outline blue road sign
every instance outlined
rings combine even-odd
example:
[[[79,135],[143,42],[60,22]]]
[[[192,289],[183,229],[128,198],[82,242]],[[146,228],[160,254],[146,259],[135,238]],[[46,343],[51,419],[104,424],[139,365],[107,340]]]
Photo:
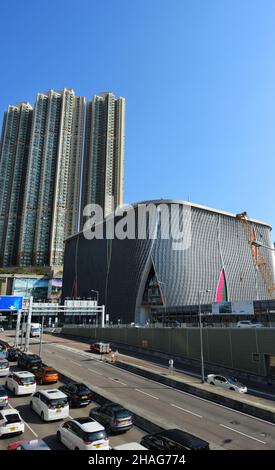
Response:
[[[21,310],[22,308],[23,301],[23,297],[13,296],[0,296],[0,310],[11,311]]]

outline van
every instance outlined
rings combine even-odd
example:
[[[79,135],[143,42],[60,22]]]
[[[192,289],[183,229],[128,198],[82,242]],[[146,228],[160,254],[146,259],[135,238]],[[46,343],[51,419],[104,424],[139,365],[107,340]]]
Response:
[[[52,389],[50,390],[41,390],[33,394],[31,398],[30,405],[31,409],[39,415],[43,421],[49,421],[63,419],[69,417],[69,410],[68,397],[64,393],[57,389]]]
[[[141,445],[145,446],[148,450],[166,450],[170,451],[195,450],[209,450],[209,443],[193,435],[179,429],[167,429],[154,434],[145,435],[141,441]]]
[[[35,376],[31,373],[28,371],[19,371],[15,372],[12,372],[6,379],[5,386],[10,390],[16,395],[22,395],[31,394],[35,392],[36,390],[36,385]]]
[[[103,354],[107,354],[111,353],[112,349],[111,351],[110,343],[109,343],[97,342],[99,343],[94,343],[90,345],[90,351],[94,353]]]

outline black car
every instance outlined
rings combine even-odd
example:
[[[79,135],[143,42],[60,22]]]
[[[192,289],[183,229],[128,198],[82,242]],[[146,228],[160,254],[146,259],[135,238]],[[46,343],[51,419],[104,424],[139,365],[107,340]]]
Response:
[[[89,416],[102,424],[106,428],[107,432],[117,432],[126,431],[133,426],[133,421],[131,412],[126,409],[120,405],[115,403],[110,403],[106,405],[99,406],[90,410]]]
[[[177,429],[171,429],[167,430],[164,430],[154,434],[145,435],[142,439],[140,443],[145,447],[150,450],[167,450],[171,451],[194,450],[209,450],[209,443],[193,435],[181,430]]]
[[[68,397],[70,406],[84,406],[89,404],[95,397],[95,393],[84,384],[82,383],[72,383],[60,387],[59,390],[66,394]]]
[[[21,349],[15,348],[10,348],[8,351],[8,355],[7,359],[11,362],[14,362],[18,360],[19,355],[20,355],[23,353],[19,350]]]
[[[24,369],[24,370],[28,370],[32,372],[36,370],[42,366],[42,360],[39,355],[33,354],[21,353],[23,354],[19,354],[18,359],[18,366]]]

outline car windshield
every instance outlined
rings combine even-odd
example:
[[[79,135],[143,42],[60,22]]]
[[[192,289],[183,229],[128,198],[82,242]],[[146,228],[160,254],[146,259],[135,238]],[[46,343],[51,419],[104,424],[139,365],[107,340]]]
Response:
[[[65,406],[68,402],[68,398],[66,397],[62,398],[53,399],[49,400],[51,406]]]
[[[18,414],[16,413],[14,414],[9,414],[5,416],[6,420],[8,424],[11,423],[21,422],[21,420]]]
[[[45,373],[47,375],[54,375],[58,373],[54,370],[46,370]]]
[[[8,361],[4,361],[0,360],[0,369],[8,368],[9,364]]]
[[[22,376],[21,381],[23,385],[28,384],[29,384],[33,383],[35,379],[33,379],[35,378],[30,376],[28,377],[23,377]]]
[[[77,393],[80,394],[89,394],[90,392],[89,388],[84,385],[80,385],[77,389]]]
[[[105,430],[101,430],[103,431],[91,432],[86,432],[85,435],[84,440],[87,442],[92,442],[108,438]]]
[[[41,358],[37,357],[28,357],[28,360],[33,364],[37,364],[35,363],[41,364],[42,360],[41,362]]]

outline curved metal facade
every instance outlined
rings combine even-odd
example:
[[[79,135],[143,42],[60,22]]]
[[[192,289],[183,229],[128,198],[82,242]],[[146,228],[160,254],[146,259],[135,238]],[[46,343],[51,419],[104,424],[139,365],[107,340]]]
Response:
[[[212,292],[201,294],[201,303],[210,303],[216,301],[219,290],[219,281],[223,276],[226,287],[227,300],[253,300],[270,298],[264,280],[256,268],[243,223],[233,215],[189,203],[191,232],[185,236],[191,236],[183,250],[173,250],[173,239],[161,239],[158,220],[156,224],[156,239],[139,239],[87,240],[82,232],[66,240],[64,271],[63,297],[89,297],[92,289],[100,292],[99,302],[106,305],[106,311],[110,316],[110,321],[117,322],[118,318],[122,323],[139,322],[144,291],[150,270],[153,266],[160,290],[163,302],[167,307],[173,306],[198,304],[198,291],[208,288]],[[264,245],[272,246],[270,235],[271,227],[258,221],[250,221],[257,239]],[[180,205],[180,220],[183,224],[187,217],[185,210],[188,204],[176,201],[149,201],[142,204],[168,204],[170,210],[175,203]],[[265,249],[264,253],[274,279],[273,251]],[[172,227],[177,223],[172,214],[169,219]],[[134,206],[136,215],[138,206]]]

